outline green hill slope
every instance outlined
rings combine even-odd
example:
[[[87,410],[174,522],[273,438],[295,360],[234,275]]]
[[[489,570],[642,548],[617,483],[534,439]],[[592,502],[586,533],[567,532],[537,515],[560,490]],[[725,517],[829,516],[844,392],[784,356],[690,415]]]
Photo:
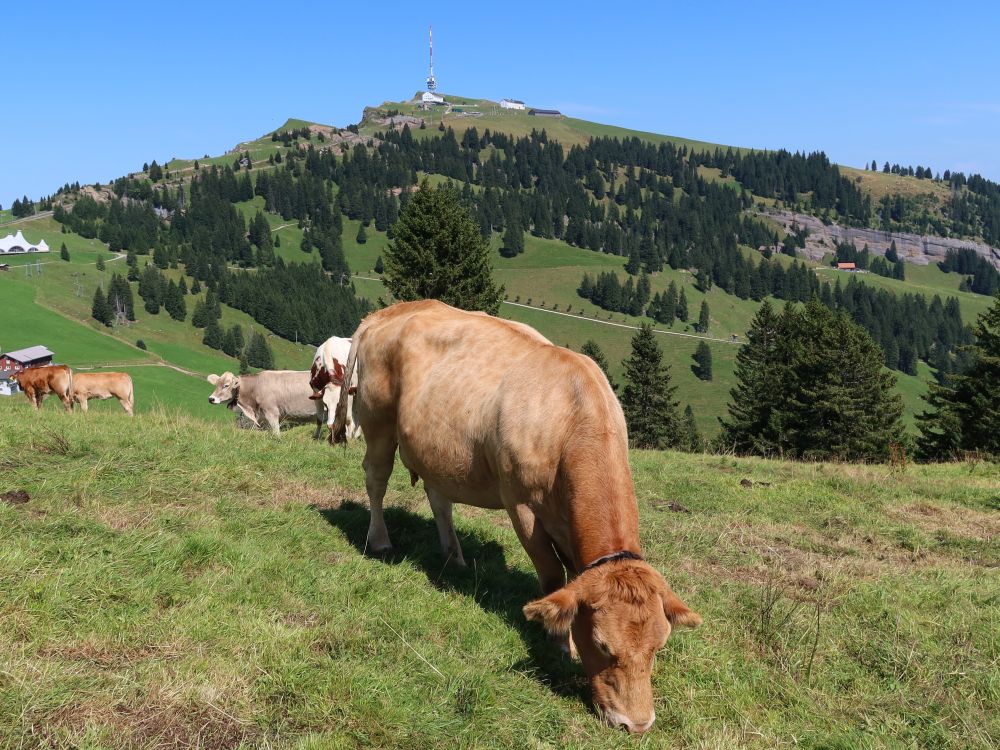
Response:
[[[422,492],[398,471],[390,483],[387,518],[399,556],[380,561],[361,554],[367,524],[359,444],[344,451],[311,441],[305,427],[276,438],[173,414],[33,414],[25,400],[0,399],[0,625],[4,680],[0,682],[0,745],[116,747],[206,746],[343,747],[778,747],[793,737],[802,746],[992,748],[1000,731],[995,705],[1000,551],[996,531],[996,470],[982,463],[889,469],[633,452],[644,552],[706,622],[701,630],[673,635],[654,666],[657,726],[641,741],[603,727],[586,708],[587,686],[578,666],[558,659],[537,626],[525,622],[519,608],[538,592],[531,566],[502,515],[458,507],[457,530],[470,567],[444,566]],[[690,512],[670,512],[667,501],[678,501]]]

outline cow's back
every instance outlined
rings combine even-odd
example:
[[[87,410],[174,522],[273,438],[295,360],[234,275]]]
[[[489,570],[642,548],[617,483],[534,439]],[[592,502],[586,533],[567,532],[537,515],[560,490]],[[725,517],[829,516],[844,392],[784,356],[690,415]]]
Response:
[[[273,370],[262,372],[252,376],[242,376],[241,381],[241,391],[239,400],[251,399],[255,408],[266,411],[274,409],[283,417],[298,419],[315,418],[315,402],[308,397],[313,393],[309,383],[310,371]]]
[[[501,483],[515,484],[527,492],[545,493],[553,488],[559,472],[578,450],[570,442],[583,437],[584,448],[624,454],[626,441],[624,418],[606,379],[591,359],[554,345],[529,327],[480,314],[460,311],[435,301],[395,305],[366,320],[358,334],[358,414],[361,425],[396,429],[402,462],[434,488],[460,501],[497,507]]]
[[[93,373],[76,373],[73,379],[73,393],[86,398],[94,398],[105,399],[113,397],[128,401],[132,400],[132,381],[129,374],[117,372],[97,372]]]

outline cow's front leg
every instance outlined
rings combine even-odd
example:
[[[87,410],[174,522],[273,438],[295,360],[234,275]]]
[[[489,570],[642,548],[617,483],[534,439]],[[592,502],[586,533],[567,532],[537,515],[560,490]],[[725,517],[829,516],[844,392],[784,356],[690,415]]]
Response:
[[[540,521],[527,505],[504,497],[504,503],[520,541],[535,567],[544,596],[550,594],[566,585],[566,575],[564,566],[556,552],[552,538],[545,530]],[[549,635],[550,641],[571,658],[577,657],[571,634],[567,632],[565,636]]]
[[[391,551],[392,547],[384,519],[383,508],[383,501],[395,459],[396,445],[394,436],[387,434],[375,436],[367,444],[363,466],[366,478],[366,488],[370,504],[370,522],[366,540],[366,551],[377,554]]]
[[[437,525],[442,552],[446,560],[454,560],[461,568],[466,566],[460,544],[454,529],[453,520],[453,505],[452,501],[437,491],[425,486],[426,493]]]
[[[280,436],[280,413],[276,410],[271,411],[265,411],[264,416],[265,420],[269,426],[271,431],[274,436]]]
[[[77,402],[79,403],[81,411],[84,413],[88,413],[88,409],[89,407],[87,398],[78,398]]]

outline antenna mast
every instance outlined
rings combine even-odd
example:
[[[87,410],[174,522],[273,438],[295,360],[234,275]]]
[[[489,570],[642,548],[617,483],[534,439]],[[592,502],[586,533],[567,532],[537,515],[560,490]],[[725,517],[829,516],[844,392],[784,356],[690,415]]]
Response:
[[[430,92],[434,92],[437,87],[433,66],[433,47],[432,26],[429,26],[429,73],[426,82],[427,90]]]

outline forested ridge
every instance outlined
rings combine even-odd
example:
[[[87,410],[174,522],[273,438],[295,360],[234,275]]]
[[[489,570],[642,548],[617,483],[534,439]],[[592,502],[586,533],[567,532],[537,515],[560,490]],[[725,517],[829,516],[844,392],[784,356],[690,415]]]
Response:
[[[249,170],[239,164],[205,167],[177,188],[131,177],[113,182],[114,198],[105,204],[83,195],[68,211],[56,205],[55,217],[83,236],[99,237],[116,250],[158,256],[158,265],[183,263],[187,273],[215,290],[222,301],[246,312],[279,335],[317,342],[331,332],[347,334],[369,307],[340,282],[350,276],[342,245],[344,216],[389,234],[422,174],[438,174],[455,181],[484,238],[499,237],[502,255],[523,253],[525,233],[562,240],[574,247],[627,257],[625,282],[612,273],[581,281],[581,294],[602,307],[670,323],[678,314],[679,299],[649,294],[647,276],[669,268],[691,270],[699,289],[717,287],[740,298],[806,301],[815,295],[830,309],[844,310],[882,346],[886,366],[913,374],[920,358],[945,373],[961,369],[960,347],[971,338],[954,301],[876,290],[853,278],[845,287],[820,282],[807,265],[796,261],[787,267],[769,256],[775,248],[794,255],[798,237],[782,237],[757,215],[755,198],[773,198],[793,204],[807,199],[812,209],[845,224],[865,225],[877,211],[867,195],[822,153],[695,151],[669,143],[602,137],[566,148],[539,129],[522,138],[470,127],[460,136],[450,128],[417,138],[406,126],[349,148],[294,148],[270,158],[268,168]],[[262,196],[266,210],[303,227],[302,250],[317,249],[325,272],[286,264],[273,252],[273,238],[263,213],[247,220],[233,204]],[[903,263],[865,257],[863,264],[886,276],[904,277]],[[992,284],[985,270],[974,268],[967,283]],[[700,168],[711,168],[740,185],[703,177]],[[991,195],[988,181],[966,180],[982,197]],[[309,302],[319,295],[330,304],[320,315]],[[860,253],[848,245],[837,249],[838,258]]]

